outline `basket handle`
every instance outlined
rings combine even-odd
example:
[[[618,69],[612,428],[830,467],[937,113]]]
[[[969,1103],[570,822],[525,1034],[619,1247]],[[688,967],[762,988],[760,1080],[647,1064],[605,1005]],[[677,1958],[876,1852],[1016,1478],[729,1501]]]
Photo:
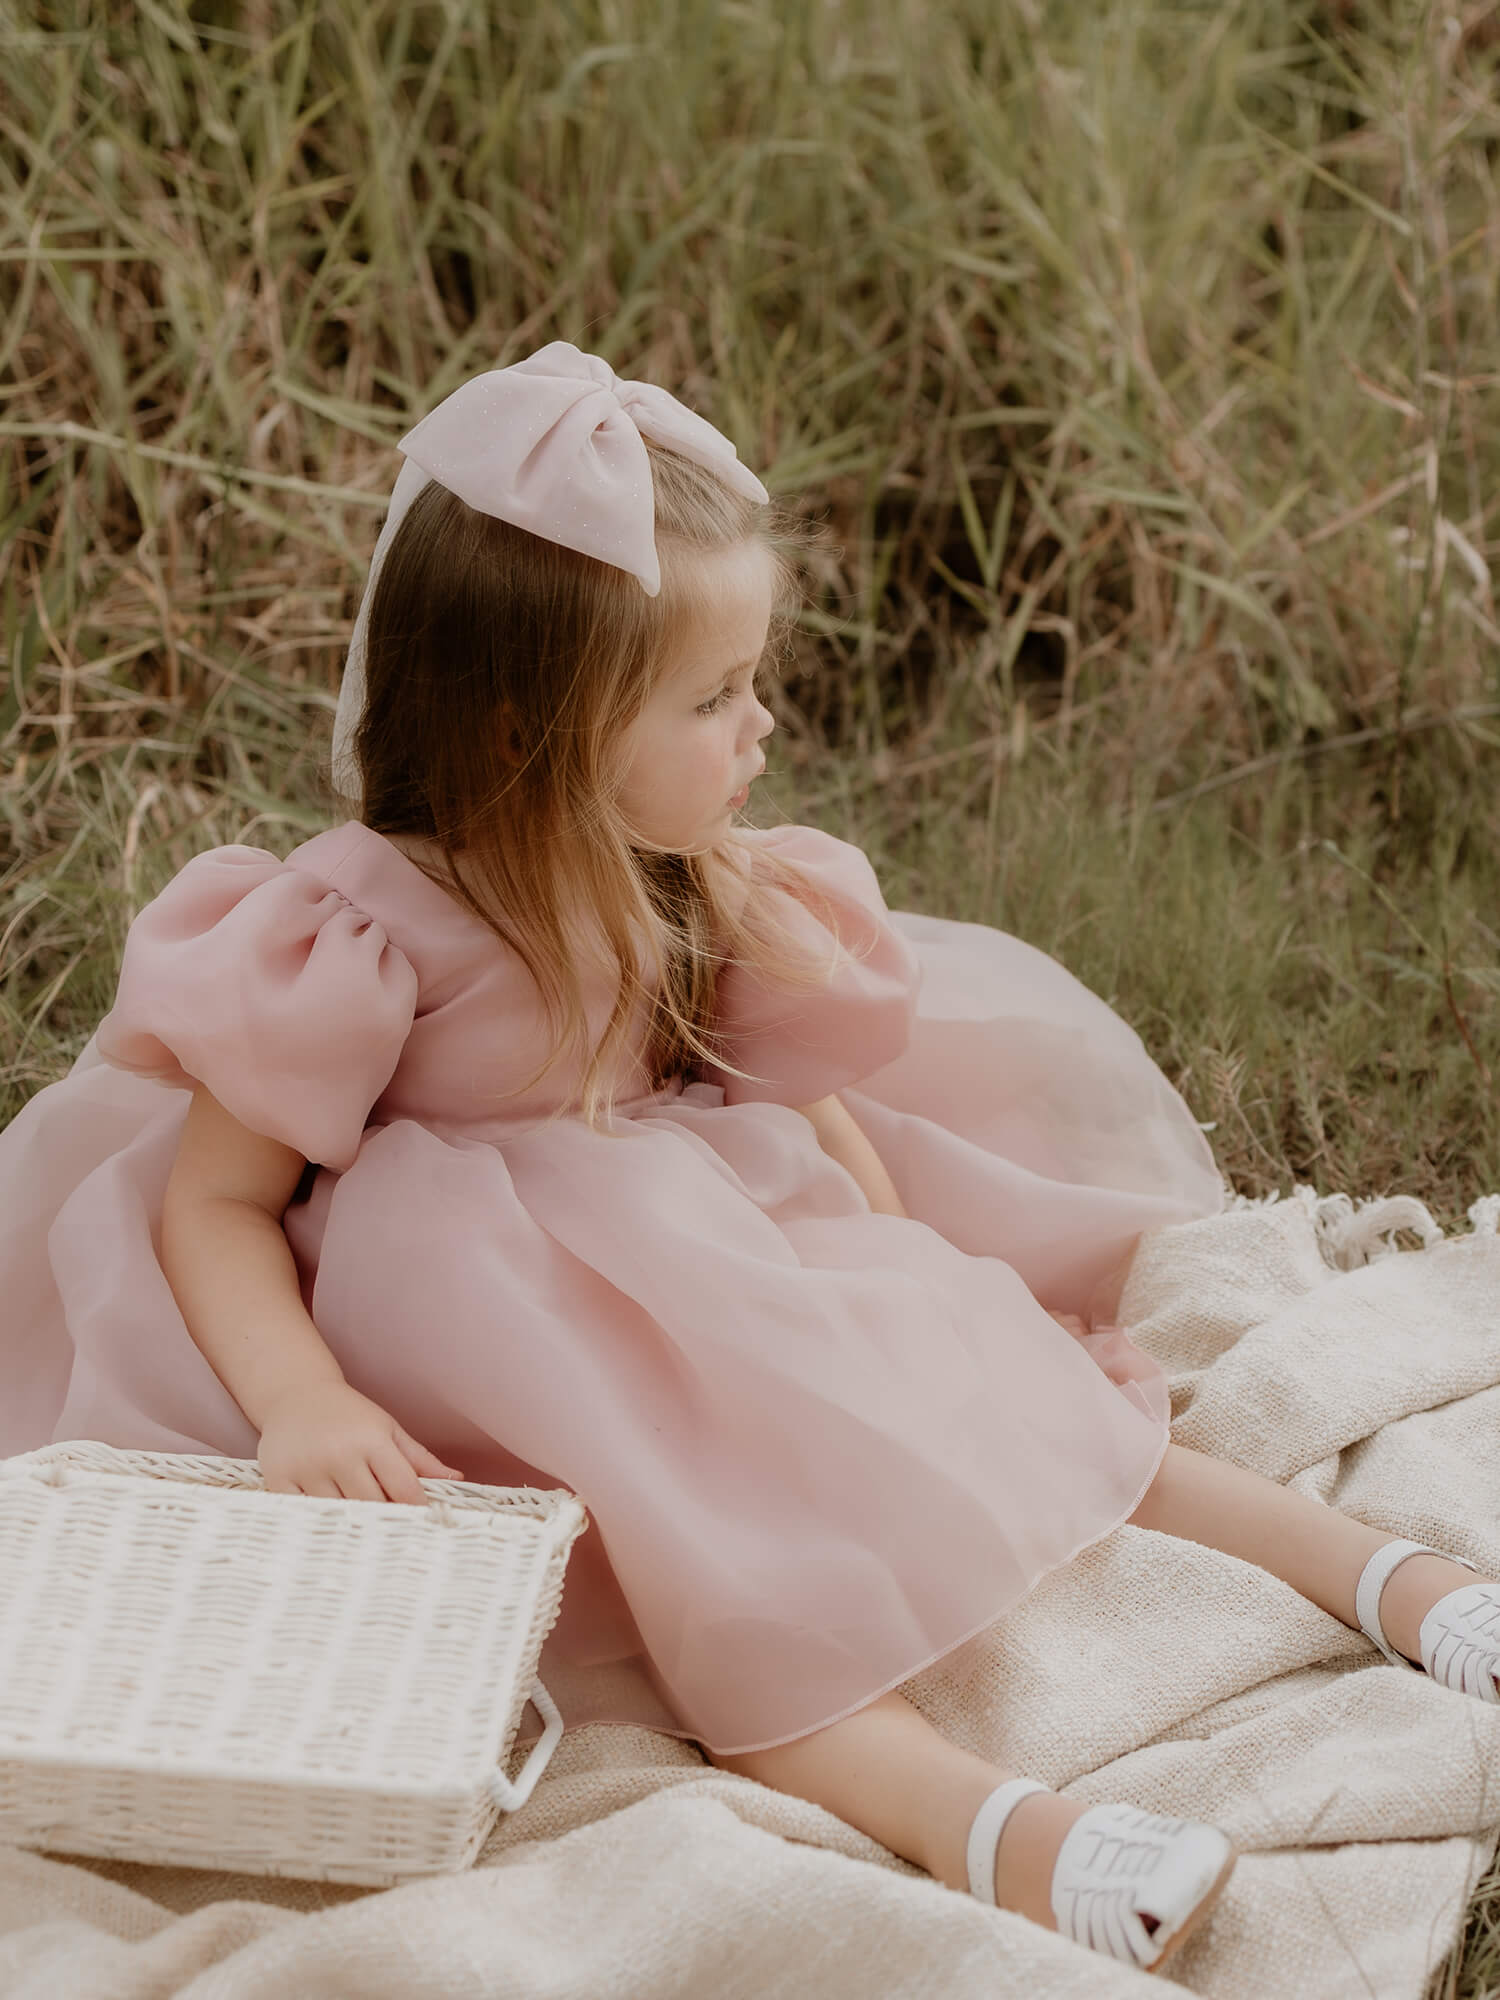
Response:
[[[526,1802],[546,1767],[563,1732],[563,1723],[561,1714],[540,1680],[535,1679],[529,1698],[542,1717],[544,1725],[543,1733],[533,1746],[515,1780],[511,1781],[498,1768],[490,1774],[488,1784],[491,1799],[501,1811],[513,1811]]]

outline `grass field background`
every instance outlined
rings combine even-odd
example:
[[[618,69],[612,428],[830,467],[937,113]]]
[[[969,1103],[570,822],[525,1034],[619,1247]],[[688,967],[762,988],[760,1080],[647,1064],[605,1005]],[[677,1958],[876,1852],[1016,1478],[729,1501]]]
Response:
[[[335,816],[322,778],[341,654],[405,428],[466,375],[562,337],[675,391],[730,433],[770,486],[821,525],[757,817],[810,819],[868,848],[893,904],[1001,925],[1055,954],[1129,1018],[1188,1098],[1238,1189],[1415,1193],[1449,1229],[1500,1180],[1500,633],[1494,595],[1500,443],[1500,9],[1490,4],[1116,0],[702,0],[195,6],[143,0],[0,14],[0,741],[0,1116],[65,1070],[109,1001],[128,919],[196,849],[236,839],[284,851]],[[1438,1991],[1474,1999],[1500,1990],[1500,1883],[1490,1880]]]

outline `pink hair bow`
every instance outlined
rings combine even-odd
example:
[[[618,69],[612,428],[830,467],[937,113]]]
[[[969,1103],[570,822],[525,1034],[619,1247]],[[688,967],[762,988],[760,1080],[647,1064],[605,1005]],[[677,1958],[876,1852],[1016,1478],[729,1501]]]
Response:
[[[747,499],[764,503],[770,497],[728,438],[666,391],[647,382],[618,378],[603,359],[558,340],[509,367],[477,375],[448,396],[398,442],[405,458],[377,544],[346,660],[334,726],[333,775],[345,797],[358,797],[358,770],[351,750],[364,705],[364,648],[370,598],[384,553],[417,493],[431,478],[480,511],[632,573],[652,597],[661,589],[654,528],[654,496],[646,437],[709,469]]]
[[[735,446],[713,426],[655,384],[618,378],[602,359],[559,340],[507,368],[479,375],[457,389],[401,439],[398,449],[470,506],[635,574],[651,596],[660,592],[651,474],[644,436],[716,472],[736,491],[760,503],[769,498],[763,485],[738,459]]]

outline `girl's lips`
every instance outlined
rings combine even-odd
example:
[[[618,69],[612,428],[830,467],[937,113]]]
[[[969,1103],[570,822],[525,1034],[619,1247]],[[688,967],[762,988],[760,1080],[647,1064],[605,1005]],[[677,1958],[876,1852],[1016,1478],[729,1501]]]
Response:
[[[761,765],[750,781],[729,801],[729,805],[734,808],[739,808],[747,803],[750,790],[750,784],[754,782],[754,778],[764,774],[766,767],[764,760]]]

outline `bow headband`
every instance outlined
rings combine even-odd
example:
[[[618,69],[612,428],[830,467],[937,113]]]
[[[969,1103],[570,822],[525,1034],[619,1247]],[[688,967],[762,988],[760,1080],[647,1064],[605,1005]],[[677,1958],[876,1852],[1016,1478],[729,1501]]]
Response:
[[[618,378],[604,360],[558,340],[512,366],[478,375],[453,392],[398,442],[405,457],[376,547],[348,650],[334,724],[333,777],[342,793],[356,798],[360,779],[352,748],[365,700],[364,656],[369,604],[386,550],[413,500],[431,478],[474,508],[636,575],[650,596],[661,590],[654,530],[654,495],[646,437],[715,472],[736,492],[761,503],[769,497],[763,485],[740,461],[730,440],[669,393],[653,384]]]

